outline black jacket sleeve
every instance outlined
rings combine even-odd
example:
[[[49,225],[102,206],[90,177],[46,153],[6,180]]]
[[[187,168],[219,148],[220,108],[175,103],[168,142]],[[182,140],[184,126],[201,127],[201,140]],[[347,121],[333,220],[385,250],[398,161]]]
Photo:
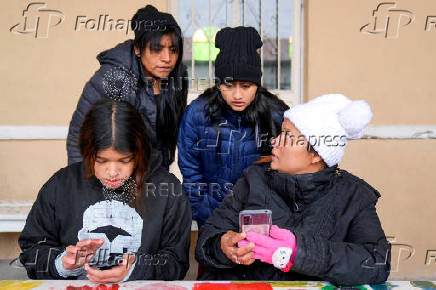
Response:
[[[68,160],[68,164],[82,161],[82,157],[80,151],[78,140],[80,128],[83,122],[85,116],[88,111],[93,104],[104,97],[105,93],[103,85],[103,80],[106,73],[111,69],[111,65],[105,64],[96,72],[86,84],[84,88],[75,111],[73,114],[72,119],[70,123],[69,128],[66,145],[67,145]]]
[[[349,228],[345,241],[341,242],[326,240],[316,236],[306,235],[297,231],[294,233],[297,240],[297,255],[294,264],[291,268],[292,271],[311,276],[316,276],[337,285],[345,285],[378,284],[386,281],[390,270],[390,254],[391,246],[387,240],[383,231],[375,209],[376,197],[371,201],[363,202],[357,215],[353,220]]]
[[[55,269],[54,261],[58,254],[62,253],[66,249],[60,244],[55,223],[55,202],[56,190],[55,175],[42,187],[34,204],[27,218],[25,226],[20,236],[18,241],[22,251],[19,257],[21,262],[27,270],[28,277],[32,279],[65,279],[58,275]],[[70,279],[75,279],[75,277],[70,277]]]
[[[136,259],[135,268],[128,280],[181,280],[185,277],[186,273],[189,268],[189,255],[191,228],[192,221],[190,204],[186,196],[182,190],[180,183],[175,176],[173,176],[174,194],[170,193],[168,203],[165,214],[163,227],[161,233],[161,242],[159,246],[159,250],[155,253],[151,254],[138,252]]]
[[[230,268],[236,265],[227,258],[221,249],[221,236],[230,230],[235,232],[239,232],[239,213],[243,208],[244,201],[248,194],[248,185],[244,176],[238,180],[233,188],[233,191],[227,194],[219,208],[215,209],[213,213],[199,231],[199,236],[196,248],[196,258],[199,263],[210,267],[219,268]]]

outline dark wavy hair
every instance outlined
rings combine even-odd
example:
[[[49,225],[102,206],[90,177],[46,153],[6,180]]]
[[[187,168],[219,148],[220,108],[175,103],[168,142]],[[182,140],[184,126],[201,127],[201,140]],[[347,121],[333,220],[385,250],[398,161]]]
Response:
[[[115,101],[107,99],[102,99],[94,104],[85,116],[84,120],[80,129],[79,138],[79,144],[85,167],[85,177],[89,178],[95,174],[94,167],[97,154],[100,151],[112,147],[117,151],[123,153],[133,153],[135,161],[135,169],[133,174],[137,187],[136,193],[137,197],[141,198],[141,193],[146,180],[147,170],[151,152],[150,139],[141,116],[133,105],[124,101]]]
[[[174,68],[166,79],[161,79],[161,96],[156,98],[157,106],[157,125],[156,132],[158,140],[161,140],[163,144],[167,144],[169,151],[169,165],[174,161],[178,134],[178,130],[183,113],[186,109],[188,88],[189,84],[186,66],[182,64],[183,52],[183,40],[182,33],[179,27],[175,26],[167,26],[165,30],[161,31],[145,31],[140,38],[136,40],[135,44],[140,49],[141,55],[149,42],[150,44],[150,51],[159,51],[161,38],[165,35],[169,35],[175,48],[179,55]]]
[[[276,136],[280,131],[281,125],[273,119],[271,112],[282,112],[290,108],[284,101],[283,101],[263,87],[259,86],[256,91],[254,100],[251,103],[243,112],[236,112],[243,116],[248,124],[252,129],[252,135],[256,130],[257,126],[260,134],[267,134],[268,140],[271,138]],[[206,116],[209,120],[217,132],[219,132],[219,124],[227,110],[232,110],[230,106],[226,103],[221,94],[217,83],[217,85],[206,90],[202,95],[204,97],[208,99],[208,109],[206,113]],[[261,142],[261,155],[269,155],[271,151],[271,147],[269,142]],[[220,133],[219,135],[217,150],[221,147]]]

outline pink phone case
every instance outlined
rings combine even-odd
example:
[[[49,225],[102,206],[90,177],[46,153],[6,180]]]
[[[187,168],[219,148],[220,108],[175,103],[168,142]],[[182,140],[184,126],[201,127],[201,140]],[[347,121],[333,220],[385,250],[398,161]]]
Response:
[[[260,210],[244,210],[239,213],[239,219],[240,231],[243,232],[253,231],[262,235],[269,236],[269,232],[271,227],[272,220],[271,219],[271,210],[265,209]]]

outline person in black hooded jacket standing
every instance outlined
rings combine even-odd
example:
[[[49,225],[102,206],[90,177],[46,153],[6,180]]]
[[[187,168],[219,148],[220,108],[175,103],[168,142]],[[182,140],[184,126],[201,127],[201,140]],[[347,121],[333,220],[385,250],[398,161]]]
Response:
[[[153,146],[162,152],[163,166],[167,168],[174,160],[179,124],[183,113],[186,107],[188,84],[186,67],[182,64],[183,50],[183,41],[181,29],[171,14],[160,12],[150,4],[143,8],[138,10],[132,19],[131,26],[135,33],[135,39],[126,41],[113,48],[100,53],[97,57],[101,67],[88,82],[85,86],[69,126],[67,141],[68,165],[82,160],[78,143],[79,130],[85,115],[93,103],[103,98],[110,98],[116,100],[124,100],[135,106],[140,113],[146,126],[150,133]]]
[[[375,206],[380,193],[364,181],[337,166],[343,156],[347,140],[360,138],[373,116],[369,106],[365,101],[352,101],[339,93],[316,98],[305,104],[296,106],[285,112],[282,133],[274,139],[271,162],[251,166],[246,169],[233,188],[233,194],[229,194],[200,230],[196,250],[196,257],[200,264],[207,266],[208,270],[201,279],[209,280],[325,280],[337,285],[377,284],[386,281],[390,270],[390,245],[382,229]],[[256,209],[268,209],[272,211],[272,225],[268,237],[254,232],[239,233],[239,211]]]

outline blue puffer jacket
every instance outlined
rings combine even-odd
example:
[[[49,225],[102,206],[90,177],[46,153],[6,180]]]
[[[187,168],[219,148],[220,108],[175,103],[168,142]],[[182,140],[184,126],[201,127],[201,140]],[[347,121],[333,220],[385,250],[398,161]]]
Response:
[[[178,141],[178,164],[183,176],[183,186],[191,201],[193,219],[197,221],[200,226],[204,224],[215,208],[219,207],[223,199],[232,188],[237,179],[241,177],[243,170],[259,159],[260,155],[260,133],[256,142],[256,133],[249,127],[242,114],[236,113],[229,109],[219,125],[219,135],[216,127],[215,129],[206,116],[207,108],[207,99],[201,95],[188,106],[183,117],[180,125]],[[283,119],[283,111],[271,113],[279,129]]]

